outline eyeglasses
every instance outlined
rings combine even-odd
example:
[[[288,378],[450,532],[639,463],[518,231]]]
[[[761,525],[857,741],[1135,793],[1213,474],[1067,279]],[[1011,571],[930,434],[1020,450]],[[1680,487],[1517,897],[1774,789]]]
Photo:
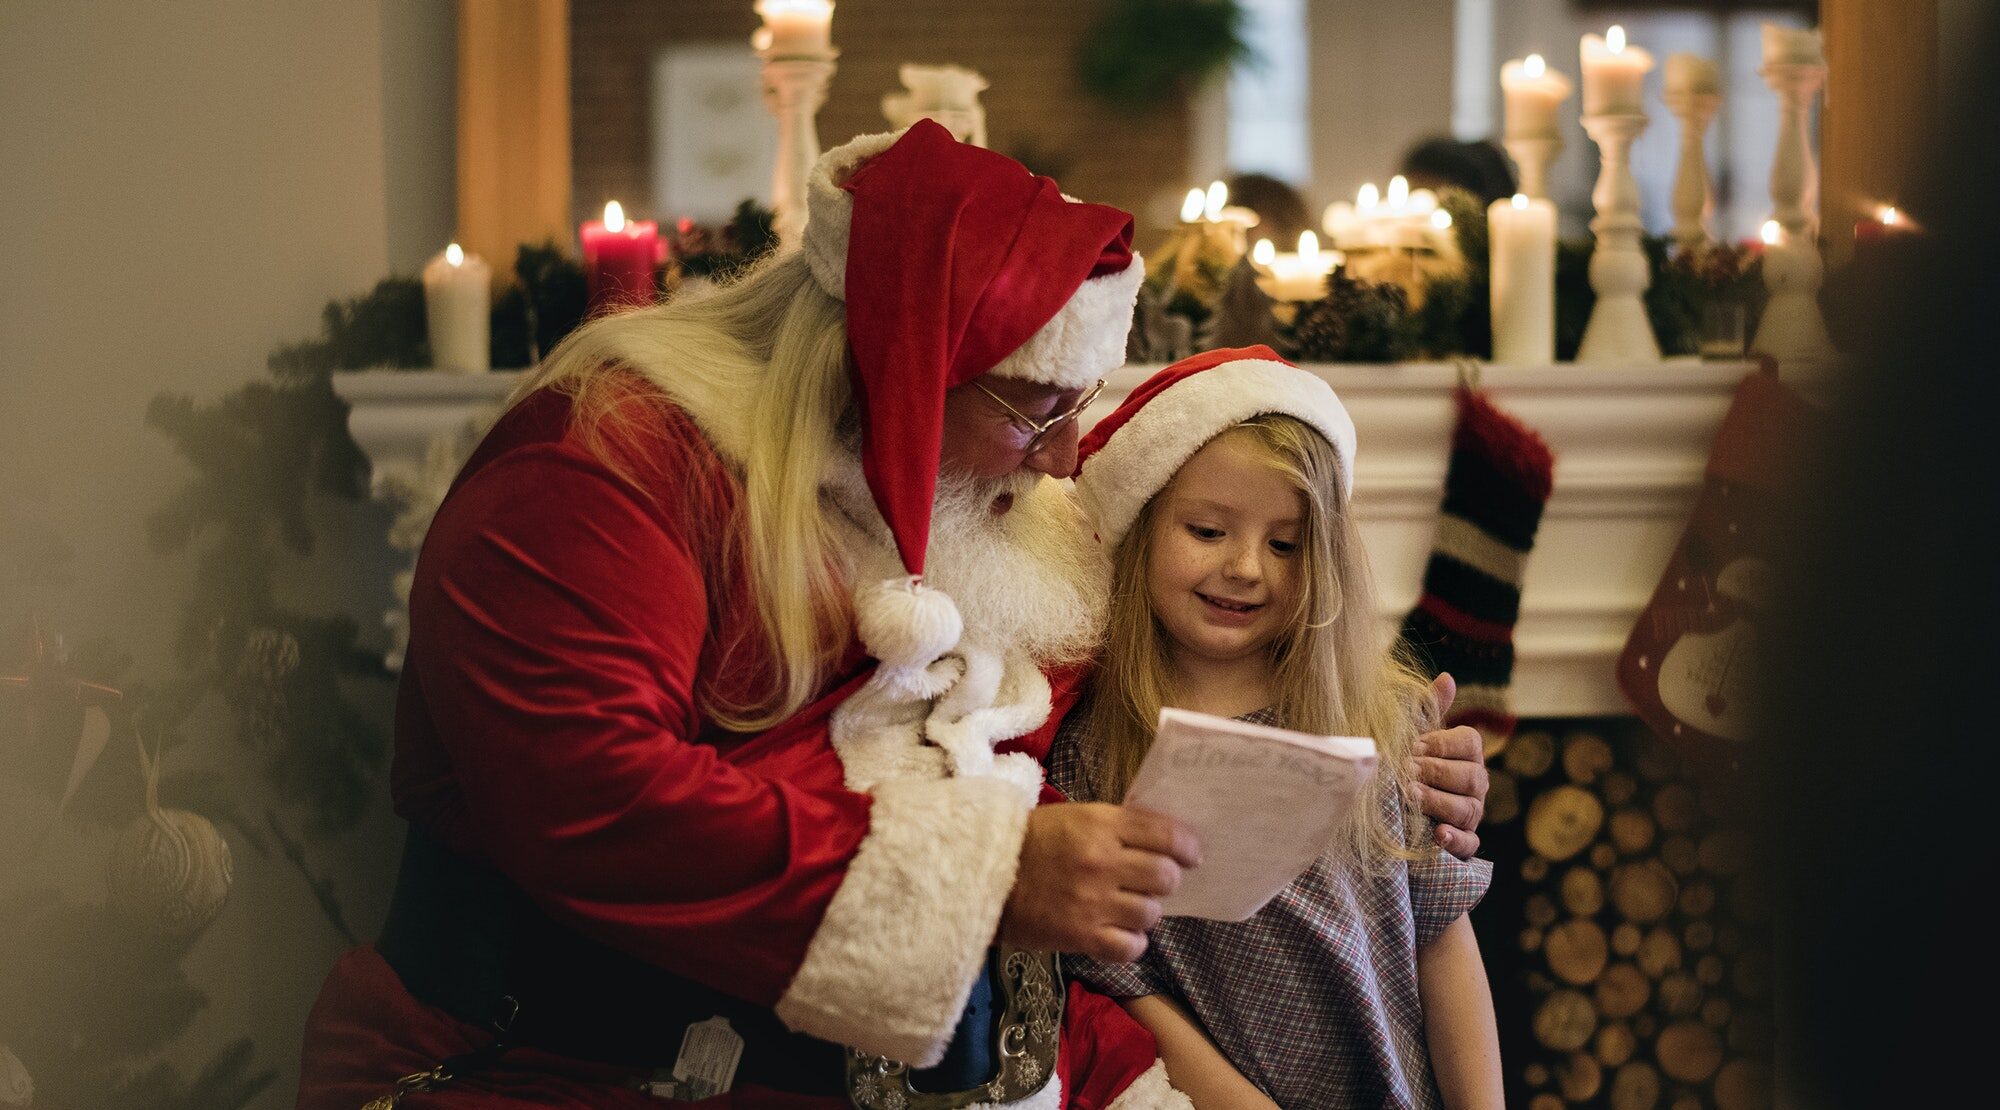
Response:
[[[998,395],[977,381],[972,383],[1009,413],[1016,422],[1033,434],[1021,451],[1024,456],[1033,454],[1048,436],[1078,418],[1098,396],[1106,384],[1101,378],[1092,386],[1069,408],[1043,421],[1038,421],[1023,414]]]

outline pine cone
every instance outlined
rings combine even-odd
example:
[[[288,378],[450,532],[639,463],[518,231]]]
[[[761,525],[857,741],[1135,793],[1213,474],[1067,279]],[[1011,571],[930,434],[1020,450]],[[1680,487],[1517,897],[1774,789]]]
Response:
[[[1300,306],[1292,327],[1292,343],[1298,358],[1309,361],[1338,361],[1345,347],[1347,334],[1346,320],[1337,304],[1330,297]]]

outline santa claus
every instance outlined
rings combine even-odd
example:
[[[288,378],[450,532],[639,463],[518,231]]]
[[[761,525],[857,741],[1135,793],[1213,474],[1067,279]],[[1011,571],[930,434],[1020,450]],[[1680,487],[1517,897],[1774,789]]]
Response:
[[[390,917],[379,943],[348,953],[331,974],[307,1027],[300,1106],[306,1110],[384,1106],[660,1106],[660,1098],[739,1108],[1181,1107],[1149,1036],[1111,1002],[1062,982],[1052,952],[1131,960],[1199,846],[1166,818],[1115,806],[1059,803],[1038,763],[1097,646],[1107,566],[1069,497],[1078,416],[1122,355],[1141,269],[1125,212],[1067,199],[1047,180],[923,121],[901,134],[865,137],[827,154],[813,172],[804,246],[711,293],[599,320],[581,329],[536,372],[457,478],[427,537],[410,597],[411,637],[397,713],[394,801],[412,828]],[[1484,791],[1475,763],[1435,761],[1431,810],[1469,835]]]

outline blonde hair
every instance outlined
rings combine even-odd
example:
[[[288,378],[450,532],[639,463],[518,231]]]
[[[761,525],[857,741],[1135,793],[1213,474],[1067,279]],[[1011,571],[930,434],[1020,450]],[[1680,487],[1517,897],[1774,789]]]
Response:
[[[739,574],[754,604],[771,667],[765,688],[737,697],[708,682],[700,692],[702,711],[731,730],[754,731],[771,727],[803,707],[825,683],[848,641],[852,618],[833,533],[819,505],[819,488],[839,443],[839,428],[852,422],[844,305],[815,284],[802,251],[769,257],[732,283],[658,305],[599,318],[577,329],[516,389],[511,404],[544,387],[570,395],[574,426],[590,449],[645,496],[658,500],[648,476],[621,455],[648,439],[664,443],[669,402],[693,419],[742,483],[734,517],[719,524],[730,548],[723,575]],[[736,639],[751,634],[745,630],[720,630]],[[712,582],[711,598],[728,596]]]
[[[1388,816],[1403,802],[1404,768],[1418,734],[1434,726],[1435,709],[1426,682],[1377,618],[1365,551],[1347,506],[1338,454],[1321,435],[1294,417],[1267,413],[1230,428],[1209,442],[1227,438],[1254,448],[1265,463],[1292,481],[1305,505],[1297,549],[1301,587],[1285,635],[1270,647],[1272,707],[1284,726],[1309,733],[1372,736],[1379,753],[1372,805],[1359,805],[1336,846],[1365,865],[1419,856],[1407,846],[1428,843],[1428,829],[1417,812],[1405,812],[1403,836],[1388,826]],[[1084,741],[1095,750],[1100,780],[1091,784],[1099,798],[1120,801],[1150,745],[1160,709],[1176,702],[1167,631],[1153,610],[1148,583],[1155,515],[1174,483],[1170,482],[1144,505],[1114,555],[1114,582],[1103,662],[1095,678]]]

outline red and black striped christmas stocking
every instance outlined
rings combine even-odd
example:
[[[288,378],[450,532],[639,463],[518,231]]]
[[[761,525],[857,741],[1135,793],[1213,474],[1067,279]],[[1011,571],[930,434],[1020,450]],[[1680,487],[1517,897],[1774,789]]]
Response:
[[[1524,569],[1553,483],[1554,455],[1538,433],[1494,406],[1486,396],[1461,386],[1456,393],[1457,417],[1436,538],[1426,568],[1420,601],[1405,619],[1401,635],[1427,673],[1451,672],[1459,690],[1446,724],[1476,726],[1484,735],[1489,756],[1503,746],[1516,725],[1507,697],[1514,661],[1513,631],[1518,618]]]

